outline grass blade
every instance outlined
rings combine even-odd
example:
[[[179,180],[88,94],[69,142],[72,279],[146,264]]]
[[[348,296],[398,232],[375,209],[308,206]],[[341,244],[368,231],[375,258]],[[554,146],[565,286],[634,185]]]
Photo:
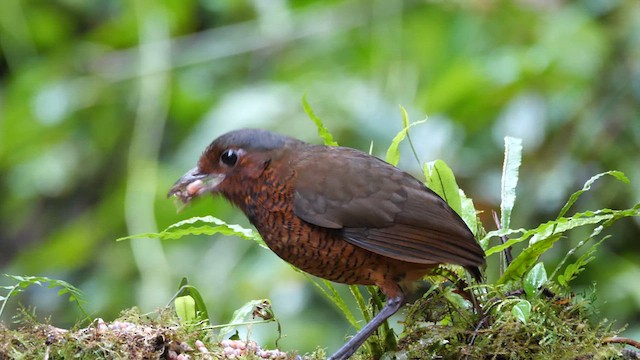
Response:
[[[348,321],[355,329],[360,330],[361,326],[356,319],[344,300],[337,291],[331,282],[327,280],[321,279],[316,280],[306,273],[305,273],[300,270],[296,269],[306,276],[309,280],[312,283],[320,290],[322,294],[330,300],[343,314]],[[322,282],[323,285],[319,284]]]
[[[351,293],[356,301],[364,318],[366,323],[370,322],[373,315],[372,311],[369,311],[368,307],[367,307],[361,292],[360,291],[357,285],[349,285],[349,290],[350,288]]]

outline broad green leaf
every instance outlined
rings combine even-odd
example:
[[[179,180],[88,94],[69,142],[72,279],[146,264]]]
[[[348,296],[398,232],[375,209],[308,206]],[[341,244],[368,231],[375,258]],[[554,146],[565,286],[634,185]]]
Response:
[[[592,184],[597,180],[602,177],[606,175],[612,176],[618,180],[627,184],[631,183],[630,182],[623,172],[612,170],[614,171],[609,171],[598,174],[592,177],[587,181],[585,183],[582,189],[577,191],[571,195],[569,199],[565,205],[564,205],[559,214],[558,217],[563,217],[566,213],[582,194],[590,189]]]
[[[540,287],[544,285],[547,280],[547,276],[545,268],[543,263],[539,262],[528,272],[524,279],[523,287],[525,292],[528,297],[532,298],[536,296]]]
[[[207,308],[205,303],[199,291],[193,286],[188,284],[188,281],[186,277],[183,277],[180,283],[179,289],[175,297],[188,296],[193,299],[195,308],[196,315],[200,319],[204,321],[209,322],[209,316]]]
[[[511,311],[515,318],[524,324],[528,322],[531,312],[531,304],[529,301],[522,299],[513,306]]]
[[[521,164],[522,152],[522,139],[510,137],[506,136],[504,140],[505,142],[505,153],[502,176],[501,187],[501,224],[503,228],[510,228],[511,213],[513,209],[516,197],[516,188],[519,176],[519,168]]]
[[[321,119],[316,116],[306,98],[306,96],[303,96],[302,101],[304,110],[312,121],[315,123],[319,135],[323,140],[325,145],[332,146],[338,146],[338,143],[334,140],[332,135],[324,125]]]
[[[452,171],[441,159],[425,164],[424,170],[426,181],[426,186],[428,187],[446,201],[453,210],[460,215],[462,214],[461,196],[460,191]]]
[[[174,301],[174,306],[176,313],[181,320],[185,323],[191,323],[197,320],[196,306],[195,301],[192,296],[178,296]]]
[[[399,147],[400,143],[407,137],[408,131],[411,127],[424,123],[427,120],[422,120],[406,125],[407,121],[405,121],[407,115],[405,109],[401,108],[403,115],[403,122],[404,126],[400,133],[399,131],[392,141],[387,151],[386,156],[386,161],[391,164],[395,166],[398,164],[400,158]]]

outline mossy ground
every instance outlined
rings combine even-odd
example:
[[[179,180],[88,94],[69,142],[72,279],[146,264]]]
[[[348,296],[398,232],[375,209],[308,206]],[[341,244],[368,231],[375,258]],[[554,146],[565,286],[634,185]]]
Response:
[[[526,295],[518,290],[504,293],[489,290],[479,298],[483,305],[482,314],[472,311],[470,304],[463,305],[466,301],[452,290],[443,288],[418,301],[410,308],[405,324],[405,331],[400,340],[398,358],[417,359],[618,359],[627,359],[632,353],[624,351],[621,345],[609,343],[605,340],[615,337],[618,333],[607,320],[596,321],[592,300],[583,297],[554,295],[550,292],[529,300],[532,309],[525,321],[513,311],[513,306]]]
[[[50,325],[33,322],[29,316],[21,317],[18,329],[10,329],[0,323],[0,360],[11,359],[175,359],[179,360],[194,359],[229,359],[233,358],[250,359],[295,359],[296,353],[289,354],[275,350],[267,351],[251,342],[237,341],[243,344],[242,350],[235,351],[235,346],[219,342],[212,334],[212,330],[203,324],[182,324],[171,308],[156,313],[144,315],[134,308],[123,312],[119,318],[108,324],[99,319],[87,326],[68,330],[60,329]],[[320,350],[315,353],[304,357],[310,359],[320,359],[324,357],[324,352]]]
[[[483,310],[480,314],[469,302],[450,287],[441,286],[407,308],[404,332],[400,336],[397,351],[384,354],[381,359],[636,359],[638,353],[606,340],[616,337],[619,332],[606,320],[597,321],[592,298],[548,293],[527,299],[532,307],[526,321],[513,310],[514,304],[527,297],[523,291],[515,290],[502,292],[486,287],[476,291]],[[247,351],[230,351],[229,345],[218,341],[213,331],[204,324],[182,324],[171,308],[143,316],[135,309],[124,311],[117,320],[107,323],[97,320],[87,326],[66,330],[35,322],[26,314],[21,319],[16,330],[0,325],[0,359],[203,359],[260,359],[264,358],[295,359],[296,353],[276,352],[277,356],[266,356],[257,345],[247,345]],[[305,355],[304,359],[325,359],[325,351],[319,350],[314,353]],[[361,350],[353,359],[369,359],[370,355]]]

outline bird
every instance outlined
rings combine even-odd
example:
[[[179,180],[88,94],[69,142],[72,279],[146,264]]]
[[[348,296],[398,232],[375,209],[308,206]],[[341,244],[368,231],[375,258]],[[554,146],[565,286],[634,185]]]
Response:
[[[442,264],[461,265],[479,281],[481,277],[480,267],[485,264],[485,255],[471,231],[462,219],[444,200],[415,177],[376,157],[350,147],[315,145],[287,136],[261,129],[238,129],[219,136],[204,150],[195,167],[178,179],[167,195],[175,196],[185,204],[206,194],[220,195],[242,211],[259,233],[268,247],[283,260],[312,275],[338,283],[377,286],[386,297],[386,304],[375,317],[331,356],[330,360],[347,360],[384,321],[400,309],[415,289],[417,281]]]

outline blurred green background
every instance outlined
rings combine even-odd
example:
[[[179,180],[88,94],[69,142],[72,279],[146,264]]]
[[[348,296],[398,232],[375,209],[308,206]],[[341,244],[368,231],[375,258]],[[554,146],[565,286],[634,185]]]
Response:
[[[228,221],[248,224],[242,215],[221,199],[204,199],[179,214],[165,194],[176,179],[193,166],[204,147],[219,134],[242,127],[263,127],[314,142],[320,141],[300,102],[303,94],[341,144],[367,151],[373,141],[373,153],[381,157],[401,124],[399,105],[406,107],[412,120],[430,119],[411,131],[421,161],[443,159],[453,168],[461,186],[483,212],[486,228],[493,229],[489,210],[498,209],[503,136],[523,137],[525,151],[512,227],[531,227],[556,216],[564,201],[592,175],[614,168],[630,176],[631,187],[607,178],[579,200],[576,209],[627,208],[640,201],[640,2],[632,0],[409,1],[191,0],[86,1],[76,0],[1,0],[0,13],[0,273],[47,276],[72,282],[86,293],[91,315],[111,320],[123,309],[137,305],[146,312],[168,303],[183,275],[203,293],[214,322],[225,323],[234,310],[250,299],[270,298],[286,335],[281,348],[309,351],[320,345],[335,349],[352,330],[334,307],[326,301],[306,279],[268,251],[240,239],[202,236],[172,241],[139,240],[115,243],[117,237],[158,230],[187,217],[212,214]],[[576,282],[576,292],[588,290],[594,281],[602,315],[629,327],[625,335],[640,339],[640,223],[625,219],[605,232],[614,236],[600,248],[596,258]],[[37,287],[19,299],[58,326],[70,326],[80,316],[76,308],[53,290]],[[573,233],[544,258],[550,268],[586,234]],[[276,336],[275,324],[252,327],[252,336],[269,348]],[[419,176],[420,170],[405,143],[400,167]]]

